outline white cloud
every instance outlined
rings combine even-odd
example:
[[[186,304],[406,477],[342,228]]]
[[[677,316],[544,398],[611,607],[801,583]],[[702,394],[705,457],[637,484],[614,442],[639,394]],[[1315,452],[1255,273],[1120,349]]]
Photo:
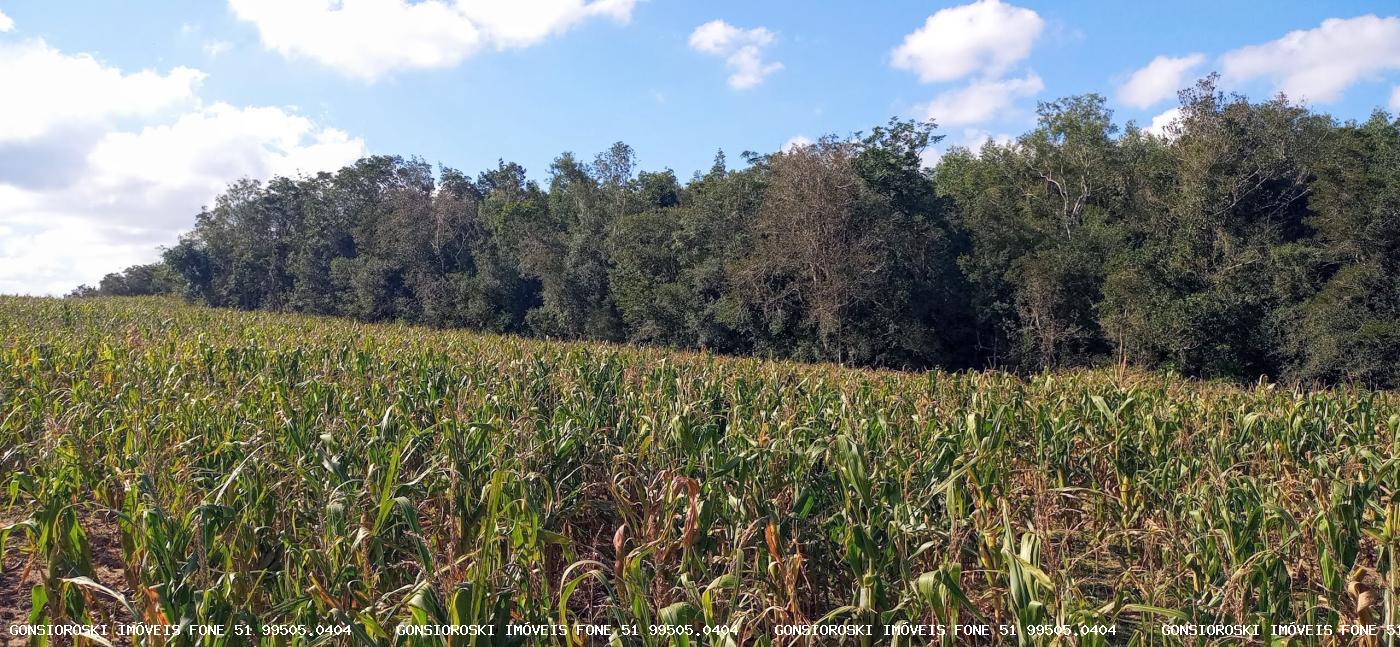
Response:
[[[1044,84],[1040,77],[1032,73],[1023,78],[977,81],[963,88],[944,92],[936,97],[921,110],[924,117],[932,119],[943,127],[969,125],[990,121],[1012,106],[1014,99],[1033,96],[1044,89]]]
[[[204,42],[203,49],[206,55],[211,58],[216,58],[231,50],[232,46],[231,42],[220,40]]]
[[[0,86],[10,96],[24,99],[0,101],[0,142],[33,139],[58,128],[70,130],[98,125],[117,118],[149,116],[191,102],[205,74],[187,67],[177,67],[164,74],[149,70],[129,74],[106,65],[87,54],[69,55],[49,47],[42,39],[0,44]]]
[[[1389,102],[1389,107],[1391,111],[1400,112],[1400,85],[1393,87]]]
[[[135,264],[153,260],[153,248],[144,241],[131,242],[121,230],[99,228],[84,219],[49,214],[43,223],[18,222],[4,214],[7,209],[0,209],[0,294],[62,295],[82,281],[93,283],[106,273]],[[6,186],[0,186],[0,203],[14,204]]]
[[[13,30],[15,25],[13,19],[12,19],[2,12],[0,12],[0,33],[7,32]]]
[[[136,132],[112,132],[103,137],[88,155],[89,169],[95,174],[83,189],[92,191],[94,198],[105,195],[136,197],[144,204],[160,204],[167,195],[197,194],[204,200],[220,192],[230,180],[245,176],[260,178],[337,168],[363,153],[363,143],[338,130],[318,127],[311,120],[276,107],[237,107],[224,103],[218,103],[181,116],[172,123],[148,126]],[[176,225],[188,222],[189,214],[177,215]]]
[[[1327,102],[1338,100],[1346,89],[1359,81],[1376,78],[1382,72],[1400,69],[1400,17],[1381,17],[1368,15],[1347,19],[1332,18],[1323,21],[1319,27],[1291,32],[1276,40],[1227,52],[1222,58],[1222,70],[1226,82],[1239,83],[1258,78],[1267,78],[1273,81],[1278,89],[1292,97],[1310,101]]]
[[[734,89],[747,89],[757,86],[769,75],[782,69],[784,64],[777,62],[765,62],[763,58],[764,51],[774,40],[773,33],[762,27],[747,29],[738,28],[721,20],[714,20],[698,26],[689,38],[689,46],[698,52],[725,57],[727,68],[732,71],[727,83]]]
[[[1203,54],[1195,53],[1181,57],[1157,56],[1146,66],[1136,71],[1132,75],[1119,89],[1119,97],[1127,105],[1138,108],[1147,108],[1163,100],[1173,98],[1179,90],[1189,84],[1191,74],[1206,59]]]
[[[891,53],[891,62],[894,67],[915,72],[923,82],[952,81],[977,72],[988,78],[998,76],[1029,55],[1034,43],[1044,29],[1044,21],[1035,11],[994,0],[980,0],[974,3],[940,10],[929,17],[921,28],[907,35],[903,43]]]
[[[812,145],[813,141],[809,138],[803,135],[795,135],[787,140],[779,149],[784,152],[789,152],[793,150],[803,148]]]
[[[459,10],[482,29],[492,44],[499,48],[524,47],[538,43],[547,37],[562,32],[591,17],[605,17],[621,24],[629,23],[636,0],[596,0],[589,2],[577,0],[460,0],[456,3]]]
[[[334,169],[364,154],[363,141],[279,107],[238,107],[222,103],[204,104],[194,92],[202,73],[195,70],[128,74],[81,54],[64,54],[36,41],[0,49],[0,81],[7,90],[37,105],[15,106],[16,102],[0,102],[0,278],[0,293],[58,294],[131,264],[155,260],[158,245],[174,243],[177,233],[192,224],[194,215],[234,179]]]
[[[1180,107],[1173,107],[1153,117],[1148,127],[1144,129],[1147,132],[1162,137],[1167,137],[1171,134],[1168,129],[1172,125],[1179,119],[1182,113]]]
[[[963,131],[960,145],[965,147],[974,152],[978,151],[989,142],[993,143],[999,146],[1008,146],[1014,142],[1014,138],[1009,133],[992,133],[982,129],[970,128]]]
[[[264,46],[288,57],[306,57],[353,77],[372,81],[396,70],[449,67],[464,60],[488,45],[500,49],[527,47],[592,17],[605,17],[620,23],[628,23],[636,0],[472,0],[408,2],[404,0],[228,0],[235,16],[256,25]]]
[[[931,146],[924,149],[920,154],[921,166],[924,168],[936,168],[943,155],[942,151],[937,148]]]

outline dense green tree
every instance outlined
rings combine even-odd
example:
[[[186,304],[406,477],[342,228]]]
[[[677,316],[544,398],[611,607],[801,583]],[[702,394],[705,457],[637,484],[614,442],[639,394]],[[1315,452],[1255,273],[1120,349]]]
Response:
[[[970,237],[970,248],[960,261],[973,287],[978,346],[994,364],[1024,369],[1090,362],[1106,350],[1095,307],[1102,295],[1108,251],[1117,245],[1133,172],[1121,165],[1117,130],[1101,96],[1090,95],[1040,105],[1038,127],[1009,146],[986,145],[981,151],[956,150],[939,166],[939,187],[955,206],[956,217]]]
[[[479,233],[470,244],[475,271],[463,280],[464,308],[462,315],[466,325],[496,332],[525,332],[527,314],[540,305],[540,284],[538,279],[528,275],[523,266],[525,254],[534,251],[534,236],[549,226],[547,197],[537,184],[527,179],[525,169],[517,164],[501,162],[497,168],[482,173],[477,180],[478,191],[482,194],[476,221]]]
[[[523,267],[540,281],[542,304],[528,315],[529,327],[543,334],[569,338],[622,339],[622,325],[609,288],[609,261],[606,251],[606,242],[615,224],[626,214],[634,187],[632,181],[634,158],[631,148],[619,143],[588,166],[569,153],[557,159],[551,169],[547,216],[542,225],[528,235],[529,246],[522,257]]]
[[[1287,304],[1286,287],[1280,283],[1292,272],[1281,264],[1290,246],[1308,239],[1307,214],[1314,175],[1331,122],[1281,98],[1259,105],[1215,91],[1212,77],[1184,94],[1181,120],[1168,137],[1158,141],[1164,170],[1154,173],[1157,183],[1136,219],[1135,244],[1124,247],[1131,260],[1119,265],[1128,276],[1119,281],[1106,310],[1122,313],[1120,334],[1135,341],[1141,364],[1164,365],[1195,375],[1254,378],[1280,373],[1278,319]]]
[[[884,205],[879,217],[891,229],[883,243],[890,266],[889,275],[864,323],[864,336],[875,340],[871,350],[877,363],[906,366],[968,366],[974,362],[970,316],[969,284],[957,265],[957,258],[967,250],[967,236],[954,220],[950,205],[938,196],[931,172],[923,168],[923,154],[943,137],[934,134],[935,124],[894,121],[876,128],[862,140],[854,161],[855,172]]]
[[[182,293],[220,307],[277,309],[555,337],[622,341],[892,367],[1003,367],[1021,371],[1115,363],[1242,380],[1259,378],[1400,385],[1400,123],[1382,112],[1362,123],[1341,123],[1281,96],[1262,103],[1220,93],[1210,76],[1181,94],[1180,119],[1160,133],[1116,124],[1102,97],[1088,95],[1040,104],[1035,128],[1012,141],[948,150],[931,170],[924,157],[938,139],[933,124],[894,120],[871,131],[763,155],[748,152],[734,169],[720,152],[711,168],[681,183],[672,171],[641,171],[631,148],[620,142],[587,162],[565,152],[549,168],[547,187],[530,180],[521,166],[503,161],[475,177],[413,159],[370,156],[331,174],[235,183],[197,216],[195,226],[154,265],[131,267],[73,295]]]
[[[693,307],[693,293],[686,281],[681,232],[682,220],[690,215],[678,209],[650,209],[624,216],[609,237],[609,253],[612,263],[609,278],[614,299],[634,341],[679,346],[688,345],[693,342],[686,315]]]
[[[1303,247],[1290,255],[1302,270],[1287,274],[1303,285],[1283,321],[1289,355],[1288,376],[1296,379],[1330,381],[1345,379],[1386,386],[1400,386],[1400,120],[1378,112],[1364,123],[1347,123],[1331,133],[1326,154],[1311,185],[1309,225],[1317,231],[1312,245]]]
[[[173,268],[163,262],[131,266],[120,272],[109,273],[101,279],[98,286],[82,285],[74,289],[69,296],[76,297],[105,296],[142,296],[176,294],[182,293],[184,286],[184,279]]]

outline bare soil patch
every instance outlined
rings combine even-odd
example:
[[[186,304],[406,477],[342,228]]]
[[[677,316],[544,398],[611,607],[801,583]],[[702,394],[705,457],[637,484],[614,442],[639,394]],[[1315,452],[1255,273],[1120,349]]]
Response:
[[[27,623],[32,607],[32,591],[34,586],[43,582],[46,565],[43,556],[28,552],[28,537],[18,534],[11,536],[0,559],[0,643],[7,647],[17,647],[28,644],[28,638],[11,636],[9,630],[10,626]],[[133,593],[126,580],[120,540],[120,529],[115,516],[111,513],[96,512],[83,514],[79,521],[87,535],[91,548],[94,580],[133,601]],[[137,621],[117,602],[104,595],[94,593],[90,598],[95,616],[106,622],[128,623]],[[129,640],[115,636],[115,626],[109,630],[108,639],[119,645],[130,644]],[[50,644],[62,646],[71,644],[71,639],[57,636]],[[1,518],[0,526],[9,525],[23,518]]]

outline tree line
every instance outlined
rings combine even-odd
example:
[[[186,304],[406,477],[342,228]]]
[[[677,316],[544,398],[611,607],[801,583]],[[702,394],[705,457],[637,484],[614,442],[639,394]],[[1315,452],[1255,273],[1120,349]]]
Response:
[[[1011,142],[951,149],[929,170],[921,154],[940,139],[932,123],[893,120],[870,131],[767,154],[746,153],[736,169],[719,153],[710,169],[682,183],[671,170],[639,171],[632,149],[620,142],[588,162],[566,152],[554,161],[544,184],[528,179],[523,167],[505,161],[475,177],[404,157],[369,156],[334,173],[237,182],[198,215],[194,227],[155,264],[131,267],[73,295],[178,293],[211,306],[292,311],[572,339],[597,339],[892,368],[999,368],[1022,371],[1114,363],[1170,370],[1197,377],[1400,385],[1400,120],[1379,110],[1363,122],[1342,122],[1281,96],[1262,103],[1219,92],[1212,77],[1181,93],[1180,118],[1162,134],[1115,124],[1102,96],[1086,95],[1040,104],[1036,128]]]

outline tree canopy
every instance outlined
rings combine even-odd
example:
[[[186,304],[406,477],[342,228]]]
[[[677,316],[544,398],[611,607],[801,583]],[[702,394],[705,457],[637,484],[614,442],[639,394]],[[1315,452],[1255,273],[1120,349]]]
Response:
[[[1181,118],[1161,134],[1116,124],[1102,97],[1089,95],[1040,104],[1036,128],[1013,141],[949,150],[932,169],[924,168],[924,151],[940,139],[933,124],[894,120],[873,130],[762,155],[746,153],[742,167],[732,169],[721,152],[710,169],[682,183],[671,170],[639,171],[632,148],[620,142],[588,162],[566,152],[554,161],[545,186],[527,178],[524,168],[506,161],[475,176],[402,157],[370,156],[331,174],[235,183],[197,217],[193,229],[155,265],[136,265],[74,295],[180,293],[211,306],[295,311],[553,337],[632,342],[898,368],[996,367],[1019,371],[1110,363],[1167,369],[1194,376],[1243,380],[1352,381],[1400,387],[1400,120],[1379,110],[1364,122],[1342,122],[1281,97],[1261,103],[1222,94],[1208,78],[1182,94]]]

